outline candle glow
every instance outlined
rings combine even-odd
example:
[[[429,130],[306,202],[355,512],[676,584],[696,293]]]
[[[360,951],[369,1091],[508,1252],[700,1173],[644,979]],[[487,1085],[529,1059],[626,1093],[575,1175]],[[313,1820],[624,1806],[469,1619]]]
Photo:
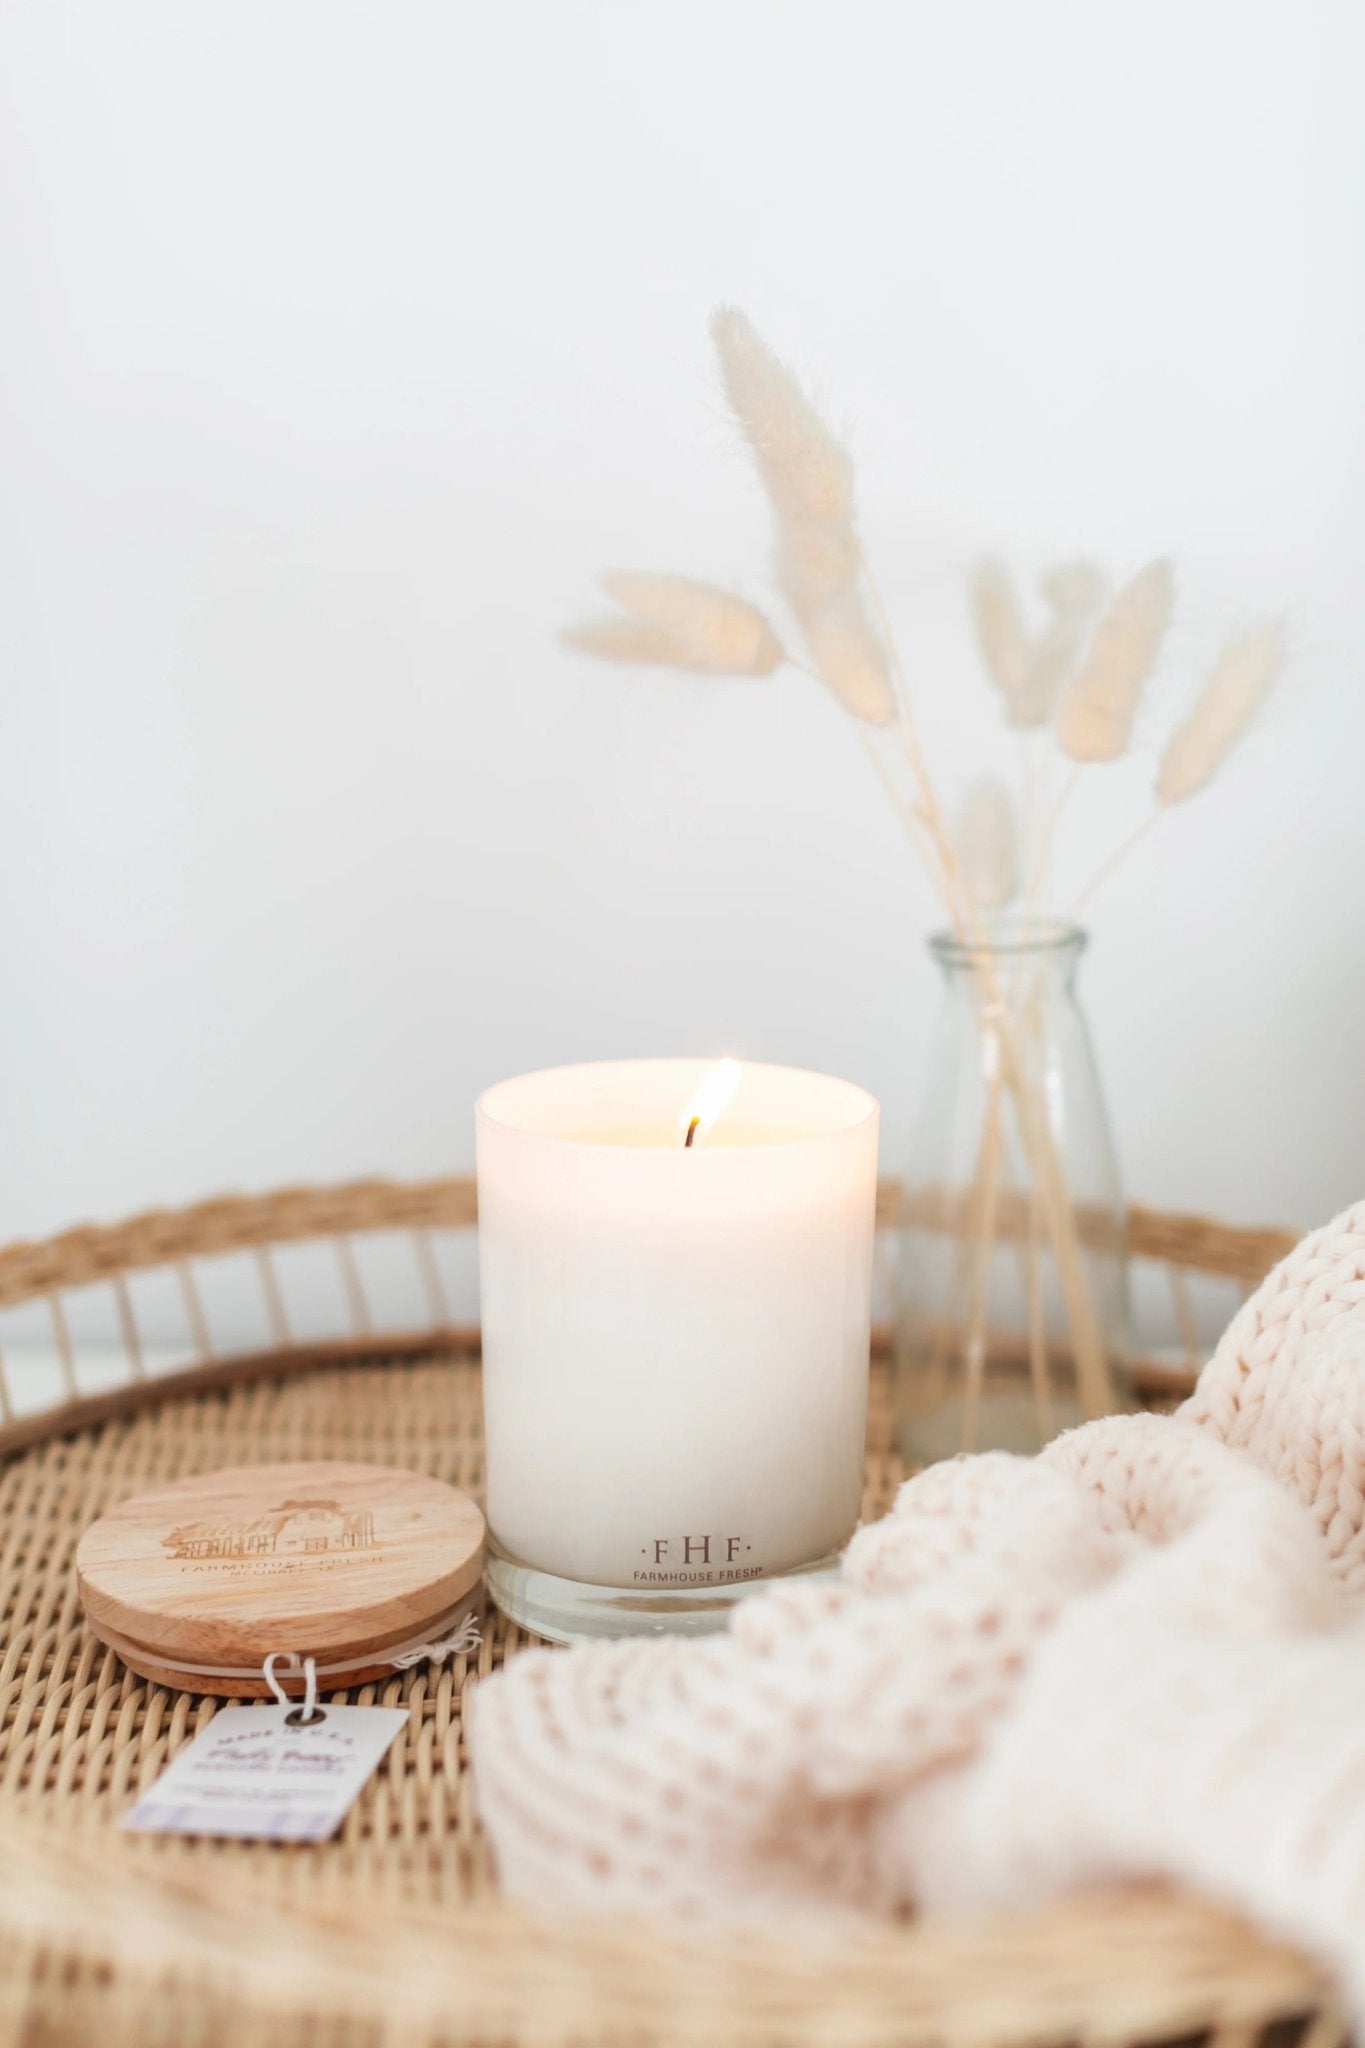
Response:
[[[691,1148],[698,1137],[703,1137],[734,1100],[741,1080],[741,1067],[736,1059],[728,1057],[719,1062],[704,1079],[684,1114],[681,1125],[684,1147]]]

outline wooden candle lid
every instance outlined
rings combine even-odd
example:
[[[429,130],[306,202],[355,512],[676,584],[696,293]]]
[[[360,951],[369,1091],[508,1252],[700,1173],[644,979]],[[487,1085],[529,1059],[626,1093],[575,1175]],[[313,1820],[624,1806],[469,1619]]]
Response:
[[[233,1469],[188,1478],[118,1505],[87,1529],[77,1550],[79,1596],[91,1629],[142,1677],[191,1691],[267,1698],[261,1664],[274,1651],[315,1659],[320,1690],[338,1688],[389,1675],[404,1652],[448,1637],[479,1605],[485,1530],[479,1507],[454,1488],[416,1472],[360,1464],[309,1461]],[[283,1676],[286,1687],[300,1692],[304,1681]]]

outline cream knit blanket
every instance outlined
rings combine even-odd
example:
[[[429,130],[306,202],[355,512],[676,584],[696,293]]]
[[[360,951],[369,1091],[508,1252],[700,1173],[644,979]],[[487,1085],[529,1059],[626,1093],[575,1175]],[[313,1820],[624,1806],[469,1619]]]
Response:
[[[477,1793],[505,1887],[528,1899],[615,1910],[737,1916],[1029,1903],[1089,1882],[1165,1874],[1231,1904],[1334,1964],[1365,2011],[1365,1202],[1303,1242],[1237,1316],[1179,1414],[1114,1418],[1070,1432],[1033,1460],[988,1453],[932,1467],[902,1487],[892,1513],[853,1538],[836,1585],[792,1582],[740,1605],[727,1634],[695,1642],[640,1640],[523,1657],[478,1688],[471,1722]]]

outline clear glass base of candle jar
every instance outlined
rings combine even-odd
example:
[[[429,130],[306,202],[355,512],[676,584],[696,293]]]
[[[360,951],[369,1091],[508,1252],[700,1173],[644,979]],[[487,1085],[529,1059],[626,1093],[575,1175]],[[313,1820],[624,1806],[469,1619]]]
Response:
[[[697,1636],[723,1630],[736,1603],[774,1584],[788,1579],[832,1575],[837,1568],[840,1552],[782,1573],[728,1584],[642,1590],[595,1585],[562,1578],[525,1565],[503,1552],[490,1536],[485,1574],[492,1599],[508,1618],[539,1637],[561,1643],[645,1635]]]

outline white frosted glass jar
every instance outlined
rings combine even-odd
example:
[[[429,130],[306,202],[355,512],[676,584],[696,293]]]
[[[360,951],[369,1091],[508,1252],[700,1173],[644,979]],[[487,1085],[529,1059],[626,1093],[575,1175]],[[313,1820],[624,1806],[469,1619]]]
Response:
[[[719,1627],[739,1594],[772,1577],[829,1567],[856,1526],[863,1482],[879,1107],[870,1095],[843,1080],[783,1068],[742,1065],[732,1104],[685,1146],[690,1108],[715,1065],[706,1061],[649,1060],[560,1068],[503,1082],[482,1095],[476,1109],[491,1592],[513,1618],[551,1638]]]

